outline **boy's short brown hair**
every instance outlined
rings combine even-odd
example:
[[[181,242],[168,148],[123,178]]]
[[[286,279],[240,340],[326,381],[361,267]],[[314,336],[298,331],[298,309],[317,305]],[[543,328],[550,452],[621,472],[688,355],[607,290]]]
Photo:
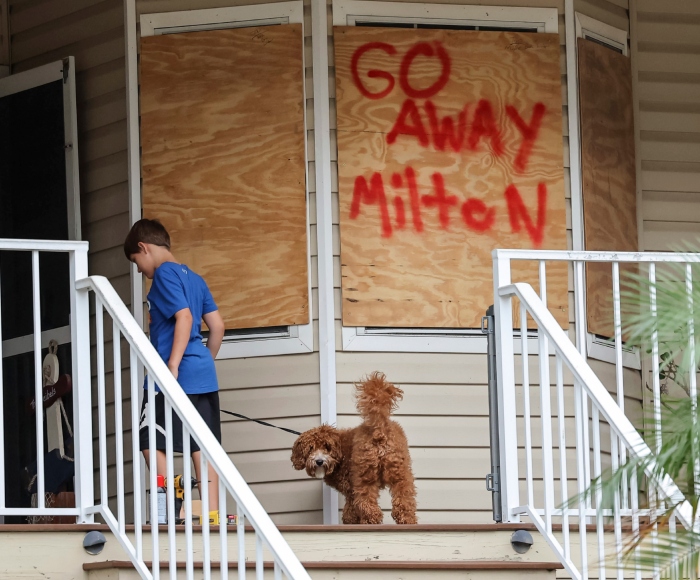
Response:
[[[158,219],[148,219],[144,218],[134,223],[125,240],[124,245],[124,250],[126,258],[130,260],[132,255],[140,253],[139,243],[147,243],[164,247],[170,250],[170,237],[167,231]]]

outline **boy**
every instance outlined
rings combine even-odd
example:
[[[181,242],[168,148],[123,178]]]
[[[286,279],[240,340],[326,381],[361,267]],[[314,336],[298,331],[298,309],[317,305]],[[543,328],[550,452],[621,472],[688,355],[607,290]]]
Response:
[[[147,297],[151,342],[219,442],[221,438],[218,385],[214,362],[224,335],[225,327],[211,294],[204,280],[185,265],[178,263],[170,251],[170,238],[165,228],[158,220],[142,219],[133,225],[124,243],[125,257],[138,266],[138,271],[153,281]],[[164,397],[157,389],[155,398],[157,466],[157,474],[166,476],[166,445]],[[213,468],[209,465],[208,481],[210,516],[218,524],[218,476]],[[146,389],[141,412],[140,447],[149,466],[149,435],[147,419],[148,391]],[[172,413],[172,426],[173,448],[175,452],[183,452],[182,424],[177,414]],[[197,480],[202,482],[200,449],[192,438],[190,442]],[[201,325],[202,318],[210,329],[206,348],[202,342]]]

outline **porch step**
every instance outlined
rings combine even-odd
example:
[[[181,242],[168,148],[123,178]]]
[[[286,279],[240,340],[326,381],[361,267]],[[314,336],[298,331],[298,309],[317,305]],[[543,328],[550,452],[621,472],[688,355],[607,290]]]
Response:
[[[378,526],[279,526],[280,531],[314,580],[457,580],[541,580],[567,577],[541,535],[530,524],[420,525],[411,526],[382,525]],[[77,578],[96,580],[136,579],[137,575],[117,541],[105,525],[90,525],[0,526],[0,573],[0,578],[41,578],[53,580],[69,580]],[[108,538],[103,552],[93,556],[87,554],[81,546],[85,533],[97,529]],[[510,545],[510,537],[516,529],[529,529],[535,542],[526,554],[517,554]],[[236,570],[238,550],[236,529],[232,527],[227,530],[229,570]],[[202,562],[204,558],[201,529],[195,526],[193,542],[193,561]],[[255,537],[252,529],[246,528],[246,563],[255,562]],[[178,526],[174,540],[179,560],[184,560],[186,540],[183,526]],[[220,562],[220,540],[216,531],[211,530],[211,562]],[[143,550],[145,561],[153,558],[150,528],[143,528]],[[158,543],[166,551],[169,542],[167,527],[160,527]],[[126,534],[134,541],[134,526],[126,526]],[[264,550],[263,560],[272,561],[270,551]],[[218,564],[211,576],[219,578]],[[167,558],[167,552],[160,552],[160,559]],[[274,578],[271,568],[265,577]]]
[[[448,562],[436,561],[408,562],[404,561],[336,561],[332,562],[301,562],[313,580],[423,580],[427,578],[439,580],[498,580],[518,580],[522,578],[529,580],[555,580],[556,575],[555,571],[563,568],[558,562],[525,562],[479,561]],[[129,561],[103,561],[83,564],[83,569],[87,574],[89,580],[136,580],[139,576]],[[219,562],[211,564],[211,576],[213,580],[221,578]],[[203,562],[194,562],[195,579],[203,578]],[[266,561],[264,579],[273,578],[273,564]],[[185,563],[178,563],[178,578],[185,578]],[[237,570],[235,563],[229,567],[229,577],[235,578]],[[161,562],[161,575],[170,570],[167,562]],[[255,569],[255,563],[247,562],[246,569]]]

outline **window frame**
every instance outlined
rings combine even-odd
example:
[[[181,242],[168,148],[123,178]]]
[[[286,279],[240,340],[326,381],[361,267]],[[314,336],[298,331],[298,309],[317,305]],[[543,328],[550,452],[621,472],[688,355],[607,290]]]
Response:
[[[499,26],[517,28],[537,28],[538,33],[559,33],[558,10],[554,8],[527,8],[487,6],[433,4],[373,1],[363,0],[333,0],[333,26],[354,26],[358,21],[369,20],[373,22],[400,23],[421,23],[475,26]],[[342,349],[346,351],[484,354],[487,352],[486,336],[481,329],[405,329],[387,328],[382,330],[371,328],[341,326]],[[528,343],[531,352],[537,352],[537,341],[531,337]]]
[[[293,23],[302,25],[302,39],[305,33],[303,6],[302,0],[294,0],[285,2],[222,8],[143,14],[139,18],[141,37],[198,30],[210,30],[251,27]],[[216,360],[307,353],[314,351],[311,263],[311,230],[310,226],[308,124],[305,105],[303,118],[304,124],[305,183],[307,251],[307,278],[309,323],[302,325],[287,326],[288,332],[273,332],[269,334],[255,330],[248,335],[225,336]],[[142,210],[140,197],[137,207],[131,207],[132,214],[140,218]],[[303,50],[301,76],[305,78],[306,54]],[[132,283],[143,285],[143,277],[137,275]],[[305,81],[302,85],[304,104],[307,98]]]
[[[606,45],[612,50],[618,49],[625,57],[630,58],[627,32],[580,13],[576,11],[575,16],[576,38],[590,38],[598,43]],[[611,340],[591,333],[586,328],[586,351],[589,358],[616,365],[616,356],[614,344]],[[622,367],[641,370],[640,348],[627,346],[623,342],[622,349]],[[585,297],[586,287],[585,282],[581,289]],[[575,76],[578,80],[578,68]],[[579,124],[580,120],[580,108],[579,110]],[[578,67],[578,58],[576,62]]]

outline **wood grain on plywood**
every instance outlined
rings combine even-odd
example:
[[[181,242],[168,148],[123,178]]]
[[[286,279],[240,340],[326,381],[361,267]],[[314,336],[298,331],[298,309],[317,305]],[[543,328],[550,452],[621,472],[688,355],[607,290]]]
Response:
[[[175,256],[206,278],[228,329],[303,324],[309,321],[308,303],[303,80],[301,24],[152,36],[141,39],[141,132],[144,217],[159,218],[171,234]]]
[[[343,323],[348,326],[478,327],[486,308],[493,302],[492,249],[497,248],[566,249],[566,223],[562,141],[560,51],[558,35],[436,30],[401,30],[381,28],[336,27],[335,34]],[[547,292],[550,308],[563,326],[568,326],[567,277],[565,266],[549,266]],[[516,265],[512,281],[527,281],[536,286],[536,265]],[[523,146],[525,132],[537,125],[529,145]],[[535,111],[541,108],[545,113],[535,122]]]
[[[602,45],[583,39],[578,39],[578,55],[583,191],[585,246],[587,250],[608,251],[636,251],[638,247],[636,203],[635,152],[633,116],[632,83],[630,59]],[[610,264],[588,264],[586,271],[587,323],[589,332],[610,337],[614,335],[612,301],[612,268]],[[633,271],[630,265],[622,268],[621,276]]]

